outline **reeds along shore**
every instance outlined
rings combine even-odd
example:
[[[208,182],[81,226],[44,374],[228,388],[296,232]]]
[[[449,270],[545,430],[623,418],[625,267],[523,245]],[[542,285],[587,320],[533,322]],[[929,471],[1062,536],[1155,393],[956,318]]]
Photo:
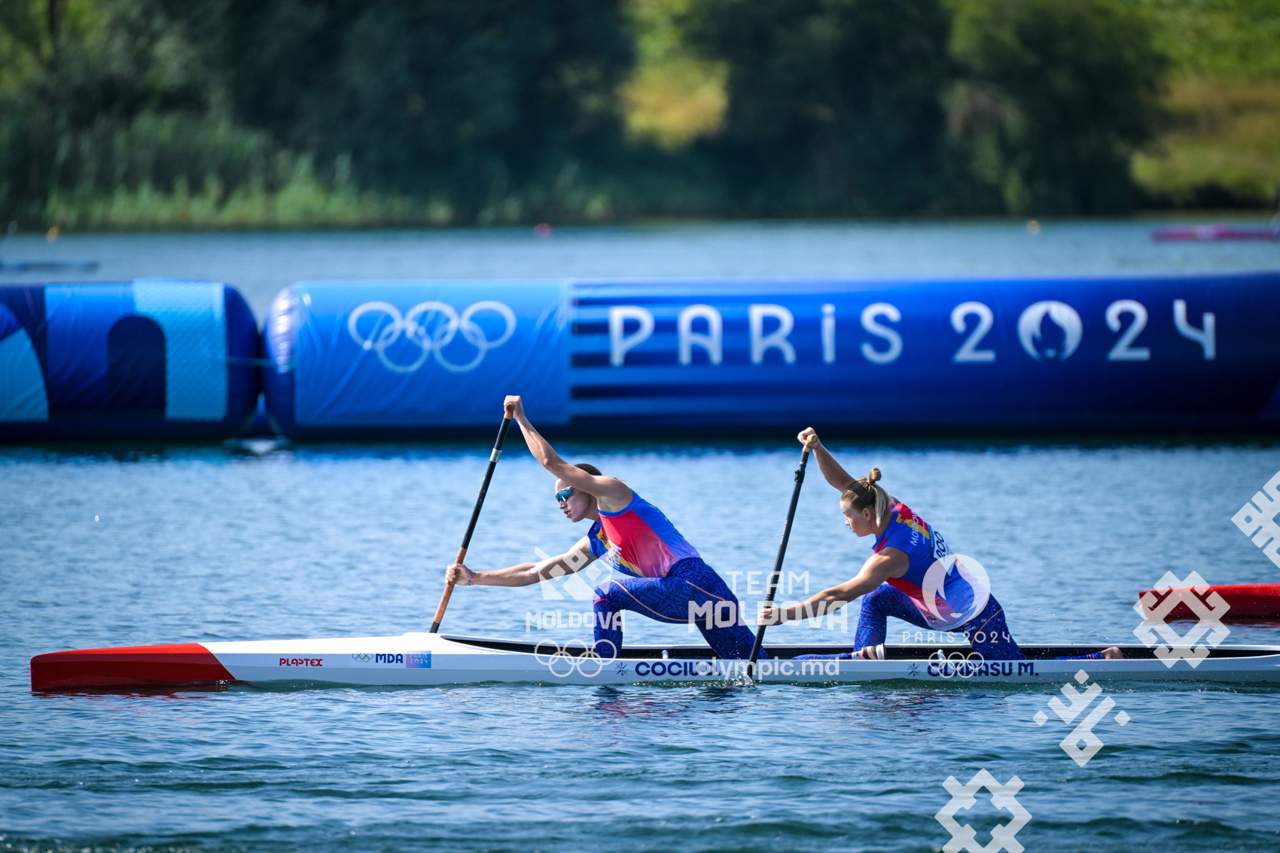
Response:
[[[273,0],[241,7],[159,0],[29,0],[0,7],[0,217],[25,227],[91,229],[362,227],[614,222],[657,217],[764,217],[1111,214],[1144,208],[1270,207],[1280,173],[1280,8],[1261,0],[1226,0],[1209,7],[1159,0],[934,0],[764,3],[736,0],[575,0],[535,9],[517,2],[340,4],[333,0]]]

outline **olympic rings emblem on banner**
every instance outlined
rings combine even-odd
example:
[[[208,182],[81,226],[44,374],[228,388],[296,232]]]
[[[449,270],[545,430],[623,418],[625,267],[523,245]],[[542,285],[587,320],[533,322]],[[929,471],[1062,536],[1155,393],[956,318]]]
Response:
[[[380,301],[364,303],[351,312],[347,325],[349,335],[363,350],[375,352],[386,368],[397,373],[413,373],[420,369],[430,355],[439,365],[450,372],[460,373],[472,370],[482,362],[487,352],[506,343],[514,333],[517,323],[515,313],[505,304],[490,299],[473,303],[460,314],[449,304],[437,301],[425,301],[414,306],[404,315],[392,304]],[[475,357],[465,364],[454,364],[444,356],[443,351],[454,339],[460,331],[463,338],[477,350]],[[421,354],[411,364],[399,364],[387,355],[387,350],[403,336],[421,349]],[[505,323],[504,333],[495,340],[488,340],[484,330],[472,318],[481,311],[497,312]],[[388,318],[385,324],[381,317],[370,335],[364,338],[357,325],[361,317],[377,312]],[[444,318],[430,332],[424,322],[437,316]]]
[[[560,678],[567,678],[576,671],[586,678],[592,678],[599,674],[611,658],[603,658],[581,641],[573,640],[562,646],[552,641],[542,641],[537,644],[534,653],[537,662],[548,667],[550,673]],[[581,647],[581,653],[571,654],[570,649],[576,645]],[[553,651],[544,651],[544,646],[551,647]],[[601,640],[612,645],[611,641]],[[615,646],[614,653],[615,658],[617,650]]]
[[[369,653],[352,653],[351,658],[359,662],[366,663],[373,661],[373,655]]]

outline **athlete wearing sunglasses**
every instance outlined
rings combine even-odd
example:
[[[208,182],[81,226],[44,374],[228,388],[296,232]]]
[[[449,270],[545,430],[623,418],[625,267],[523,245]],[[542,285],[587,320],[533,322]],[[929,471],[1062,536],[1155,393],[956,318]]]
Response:
[[[592,528],[567,552],[539,563],[525,563],[494,571],[476,572],[461,564],[449,566],[446,579],[449,583],[467,585],[522,586],[580,571],[598,558],[628,578],[607,580],[596,589],[594,608],[595,653],[604,658],[615,658],[622,646],[621,610],[630,610],[662,622],[686,624],[692,620],[720,659],[741,659],[749,657],[754,637],[740,612],[739,601],[725,583],[657,508],[643,499],[621,481],[601,474],[593,465],[566,463],[528,421],[519,396],[508,396],[503,405],[514,404],[514,416],[533,455],[556,478],[554,498],[567,519],[575,523],[590,518]]]

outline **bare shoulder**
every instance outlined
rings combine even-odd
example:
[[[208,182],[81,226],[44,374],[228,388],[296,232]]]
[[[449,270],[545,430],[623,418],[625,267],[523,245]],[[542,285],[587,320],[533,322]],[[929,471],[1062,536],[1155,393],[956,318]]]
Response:
[[[626,508],[632,501],[635,493],[622,481],[611,477],[600,477],[594,479],[608,481],[600,485],[600,491],[591,492],[598,498],[598,506],[607,512],[619,512]]]

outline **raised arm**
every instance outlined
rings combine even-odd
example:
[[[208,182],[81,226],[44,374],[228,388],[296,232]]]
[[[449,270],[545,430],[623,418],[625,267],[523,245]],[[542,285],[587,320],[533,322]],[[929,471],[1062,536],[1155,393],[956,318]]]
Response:
[[[461,585],[483,585],[516,587],[529,585],[580,571],[596,559],[589,546],[588,537],[583,537],[568,552],[537,563],[524,563],[506,568],[490,571],[474,571],[461,564],[454,564],[447,568],[446,583]]]
[[[836,461],[831,453],[823,446],[814,429],[810,427],[802,431],[796,438],[803,444],[808,440],[812,442],[812,452],[824,477],[830,485],[842,494],[856,478],[852,476]]]
[[[758,624],[771,625],[823,616],[841,608],[882,584],[888,579],[903,576],[909,567],[909,556],[898,548],[886,547],[866,561],[858,574],[850,580],[819,592],[802,602],[788,607],[768,607],[761,614]]]
[[[533,455],[546,470],[575,488],[597,497],[600,508],[612,512],[621,511],[631,501],[633,494],[625,484],[613,477],[593,475],[563,460],[533,426],[524,413],[520,396],[507,396],[504,402],[504,408],[509,405],[514,407],[514,416],[521,429],[528,447]]]

